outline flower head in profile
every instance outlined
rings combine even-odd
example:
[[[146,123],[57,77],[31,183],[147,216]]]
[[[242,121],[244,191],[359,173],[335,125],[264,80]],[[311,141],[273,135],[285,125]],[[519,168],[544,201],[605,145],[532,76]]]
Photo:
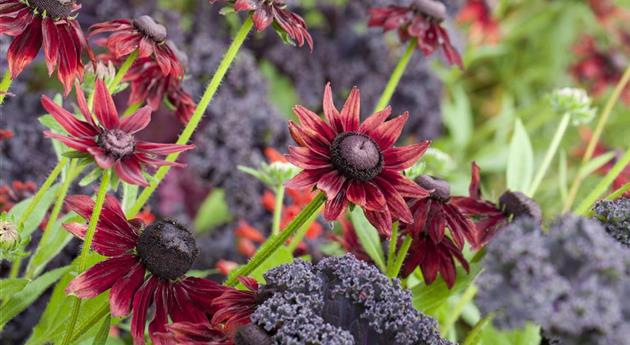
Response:
[[[225,288],[219,284],[208,280],[186,276],[198,253],[194,238],[191,232],[175,221],[169,220],[160,220],[145,227],[140,219],[127,220],[116,197],[108,194],[93,238],[92,249],[108,259],[95,265],[72,280],[66,288],[66,292],[83,299],[92,298],[110,289],[109,299],[112,316],[121,317],[133,313],[131,324],[131,333],[135,344],[144,344],[144,333],[148,310],[153,307],[154,315],[149,324],[149,334],[154,343],[161,344],[158,334],[167,332],[167,326],[169,319],[175,322],[202,322],[206,320],[205,311],[212,310],[212,301],[224,292]],[[88,195],[75,195],[67,198],[66,202],[69,209],[86,219],[90,219],[95,203]],[[71,223],[63,226],[70,232],[80,238],[84,238],[88,225],[80,223]]]
[[[63,84],[66,96],[69,93],[75,80],[83,76],[83,65],[81,58],[83,51],[87,51],[93,61],[94,59],[92,52],[88,45],[81,28],[76,18],[76,11],[81,7],[75,0],[32,0],[28,1],[14,0],[0,0],[0,33],[15,37],[8,49],[7,58],[12,78],[14,79],[34,60],[43,45],[45,56],[45,60],[49,75],[53,73],[56,67],[59,81]]]
[[[274,23],[285,32],[291,40],[301,47],[306,42],[311,49],[313,48],[313,41],[311,36],[308,31],[306,23],[302,17],[288,9],[285,0],[232,0],[234,11],[249,11],[253,13],[252,18],[257,31],[262,31]],[[219,0],[208,0],[212,5]]]
[[[160,156],[192,149],[193,145],[162,144],[143,141],[135,139],[135,134],[143,129],[149,124],[151,117],[151,106],[145,106],[129,117],[120,119],[112,98],[103,81],[97,79],[94,104],[94,112],[97,122],[88,107],[83,92],[79,86],[76,87],[78,106],[85,120],[79,119],[46,96],[42,96],[42,105],[57,121],[67,131],[68,136],[48,131],[44,132],[47,137],[61,141],[69,147],[92,156],[100,168],[105,169],[113,168],[119,178],[128,183],[137,185],[146,186],[147,182],[143,175],[143,171],[146,166],[154,168],[165,165],[176,166],[182,166],[182,164],[168,161],[158,158]]]
[[[325,87],[323,105],[326,121],[302,106],[295,106],[294,111],[301,124],[289,122],[289,130],[298,147],[289,147],[288,161],[304,170],[287,183],[287,188],[302,189],[315,187],[325,193],[327,200],[324,211],[325,219],[336,220],[350,202],[364,209],[367,219],[378,229],[381,234],[387,236],[391,233],[392,219],[409,223],[413,221],[412,214],[403,198],[429,196],[428,192],[403,176],[402,171],[412,166],[428,147],[431,142],[427,141],[418,144],[401,147],[394,146],[408,118],[408,112],[392,120],[384,121],[391,115],[391,106],[370,116],[361,125],[360,120],[360,93],[358,88],[353,88],[341,112],[334,106],[330,84]]]
[[[449,64],[455,64],[463,69],[463,63],[461,57],[455,48],[451,44],[447,30],[441,24],[446,16],[446,8],[442,3],[435,0],[414,0],[410,6],[405,6],[391,5],[387,7],[370,8],[370,18],[368,24],[371,27],[380,27],[385,31],[398,30],[401,40],[405,41],[411,38],[417,39],[418,48],[427,56],[431,55],[438,49],[442,49]]]
[[[469,36],[473,42],[494,44],[498,43],[500,37],[499,24],[492,16],[492,10],[486,0],[467,0],[467,1],[463,8],[461,9],[457,18],[458,22],[466,23],[470,24],[470,29]]]
[[[133,19],[118,19],[93,25],[90,29],[89,37],[105,33],[112,33],[102,43],[116,59],[121,59],[137,51],[139,58],[143,58],[154,57],[163,75],[169,75],[175,78],[181,78],[184,74],[184,70],[175,53],[167,43],[167,31],[165,27],[157,22],[151,17],[146,15]]]

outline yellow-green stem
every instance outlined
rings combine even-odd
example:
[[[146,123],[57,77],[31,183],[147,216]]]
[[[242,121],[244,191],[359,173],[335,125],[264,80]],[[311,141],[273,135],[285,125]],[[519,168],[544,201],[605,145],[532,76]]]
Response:
[[[563,114],[563,116],[559,125],[555,133],[551,143],[546,153],[543,161],[537,173],[527,194],[530,198],[534,196],[547,172],[558,149],[570,122],[571,117],[570,113]]]
[[[374,111],[375,112],[379,111],[383,109],[389,104],[394,93],[398,85],[415,50],[417,45],[417,39],[413,38],[408,44],[406,50],[392,73],[384,91],[376,105]]]
[[[239,30],[218,67],[209,84],[186,127],[180,135],[176,143],[182,145],[187,144],[198,126],[208,106],[212,100],[235,58],[253,26],[252,18],[248,17]],[[143,207],[170,169],[170,166],[161,166],[158,170],[150,182],[149,186],[145,188],[130,211],[127,217],[134,217]],[[180,153],[174,153],[167,156],[166,160],[170,162],[176,161]]]
[[[293,238],[290,243],[287,247],[287,249],[290,253],[294,252],[302,241],[309,229],[312,224],[316,219],[321,212],[323,206],[319,206],[321,207],[302,225]]]
[[[320,192],[290,223],[282,232],[269,238],[259,249],[255,255],[250,260],[247,264],[234,271],[225,283],[228,286],[235,286],[238,282],[238,277],[247,276],[262,264],[280,247],[317,212],[326,201],[326,195]]]
[[[86,268],[88,255],[98,222],[103,206],[108,188],[110,184],[111,171],[105,170],[103,174],[100,186],[86,232],[84,239],[84,243],[78,261],[79,262],[78,273],[82,273]],[[72,310],[67,330],[61,343],[63,345],[67,345],[70,343],[78,317],[81,301],[78,297],[73,300]]]
[[[395,261],[391,276],[392,277],[394,278],[398,276],[405,258],[408,252],[413,240],[411,236],[407,235],[404,240],[398,253]]]
[[[2,105],[12,83],[11,73],[10,73],[9,69],[7,69],[2,79],[2,81],[0,81],[0,105]]]
[[[630,80],[630,64],[626,69],[622,77],[617,84],[601,115],[595,130],[589,142],[583,157],[579,171],[591,160],[597,145],[614,107],[626,85],[627,85]],[[578,174],[573,183],[565,203],[563,211],[568,212],[571,208],[577,196],[579,189],[584,178]]]
[[[82,323],[77,329],[74,333],[71,339],[71,343],[76,341],[89,330],[96,325],[97,325],[100,320],[106,316],[109,315],[110,311],[109,303],[106,303],[89,319]]]
[[[136,50],[130,54],[126,59],[118,70],[113,79],[108,83],[107,87],[109,92],[113,93],[120,83],[130,68],[137,59],[138,57],[138,51]],[[92,109],[94,101],[95,94],[93,91],[89,96],[88,100],[88,104],[91,110]]]
[[[55,231],[62,231],[59,229],[55,229],[55,224],[63,206],[64,201],[72,182],[84,168],[82,167],[77,171],[78,160],[71,160],[70,165],[65,178],[64,178],[61,189],[58,193],[57,198],[49,217],[43,234],[37,246],[46,245]],[[34,271],[35,267],[31,267],[31,263],[30,261],[25,274],[25,278],[31,279],[36,272]],[[35,252],[37,252],[36,248]]]
[[[398,230],[399,226],[398,222],[394,222],[392,226],[392,233],[389,241],[387,261],[386,273],[388,277],[392,278],[393,271],[397,246],[398,236]]]
[[[625,194],[626,192],[630,191],[630,182],[624,185],[616,190],[608,196],[607,195],[606,200],[615,200],[619,198]]]
[[[278,234],[280,231],[280,225],[283,205],[285,190],[284,185],[280,185],[276,190],[274,210],[272,224],[272,234]]]
[[[466,291],[462,295],[457,303],[454,308],[450,309],[447,317],[444,324],[441,328],[441,332],[444,337],[447,337],[449,333],[461,315],[464,309],[472,300],[478,291],[478,288],[474,284],[470,284]]]
[[[123,118],[126,117],[127,117],[135,113],[142,105],[142,104],[143,103],[139,102],[131,105],[126,109],[122,116]]]

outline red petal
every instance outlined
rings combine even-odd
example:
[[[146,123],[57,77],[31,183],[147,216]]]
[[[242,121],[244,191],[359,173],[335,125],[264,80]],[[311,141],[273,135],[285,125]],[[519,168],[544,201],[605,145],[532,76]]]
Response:
[[[131,305],[134,299],[134,295],[144,282],[145,270],[144,266],[140,262],[136,262],[129,270],[128,273],[115,282],[112,287],[110,293],[110,300],[109,298],[111,312],[114,317],[123,317],[129,314],[131,310]]]
[[[361,125],[359,128],[359,132],[368,134],[369,135],[379,127],[391,114],[392,110],[391,106],[387,106],[386,108],[369,116]]]
[[[96,162],[99,167],[105,170],[110,169],[113,165],[115,161],[115,159],[111,156],[107,154],[104,150],[98,147],[91,147],[87,149],[89,153],[93,156]]]
[[[366,192],[362,182],[358,181],[353,181],[349,183],[347,194],[347,197],[349,201],[355,204],[360,206],[364,206],[366,202]]]
[[[130,134],[134,134],[143,129],[150,123],[151,119],[151,114],[152,110],[150,106],[144,106],[132,115],[123,119],[120,124],[120,129]]]
[[[393,170],[403,170],[412,167],[421,156],[422,156],[429,146],[431,142],[426,140],[421,143],[402,147],[393,147],[384,151],[383,150],[384,166]]]
[[[354,87],[350,93],[341,111],[340,116],[344,132],[345,131],[356,131],[359,129],[360,115],[360,92],[358,88]]]
[[[304,147],[299,147],[289,146],[289,153],[286,157],[287,161],[301,168],[306,169],[316,169],[323,168],[332,167],[330,161],[322,158],[322,157],[315,154],[309,149]]]
[[[114,168],[117,175],[120,179],[128,183],[141,186],[146,187],[148,184],[142,173],[142,169],[136,159],[130,158],[126,158],[115,163]]]
[[[72,138],[47,131],[44,131],[44,135],[49,138],[58,140],[62,142],[67,146],[81,152],[88,152],[88,148],[96,146],[96,144],[92,139]]]
[[[118,113],[112,98],[103,80],[98,79],[96,82],[94,109],[97,118],[102,126],[110,130],[119,128],[119,122]]]
[[[267,10],[266,6],[256,9],[252,17],[257,31],[262,31],[268,27],[273,21],[273,17],[272,13]]]
[[[75,85],[75,93],[76,91],[78,105],[81,112],[86,120],[92,127],[96,128],[96,125],[93,118],[91,111],[90,111],[83,91],[81,87],[80,83],[77,82]]]
[[[248,11],[255,10],[257,7],[257,2],[253,0],[236,0],[234,4],[234,9],[237,11]],[[211,0],[212,3],[216,0]]]
[[[141,141],[136,142],[136,151],[149,153],[157,155],[167,155],[173,153],[181,152],[189,150],[194,148],[194,145],[186,145],[170,144],[156,143]]]
[[[67,294],[71,294],[83,299],[96,297],[101,293],[111,288],[114,283],[129,271],[129,267],[137,260],[133,255],[123,255],[125,256],[114,257],[98,263],[71,281],[68,285],[65,290]]]
[[[325,174],[331,170],[327,168],[325,169],[321,169],[305,170],[301,172],[290,180],[285,184],[287,188],[294,189],[304,189],[309,188],[316,184],[321,178]]]
[[[369,210],[373,211],[382,212],[386,207],[386,200],[384,195],[378,186],[372,182],[365,182],[363,185],[365,189],[366,196],[366,200],[365,207]]]
[[[160,280],[154,294],[154,303],[155,305],[154,316],[152,320],[149,325],[149,336],[154,340],[154,334],[158,333],[162,333],[166,332],[166,326],[168,323],[167,303],[168,299],[168,291],[170,287],[170,283],[165,281]]]
[[[42,30],[41,26],[42,22],[39,17],[35,17],[27,28],[15,38],[9,47],[7,54],[7,59],[9,63],[9,68],[11,72],[12,79],[16,79],[26,66],[31,63],[36,56],[42,44]]]
[[[42,105],[47,112],[51,114],[60,125],[71,135],[75,137],[93,137],[99,134],[98,130],[90,125],[89,123],[79,120],[72,114],[59,105],[54,102],[47,96],[42,96],[41,101]]]
[[[366,210],[365,215],[369,222],[378,230],[379,234],[388,238],[391,236],[392,222],[392,218],[390,212],[386,209],[385,211],[381,212],[370,211]]]
[[[388,207],[394,219],[397,219],[403,222],[408,223],[413,223],[413,217],[409,208],[405,201],[398,191],[387,181],[381,177],[377,177],[375,181],[380,188],[384,195],[387,202]]]
[[[342,124],[339,112],[334,104],[330,82],[326,84],[323,101],[323,107],[324,113],[327,119],[330,126],[335,132],[337,134],[343,132],[343,124]]]
[[[314,131],[319,133],[327,139],[328,143],[330,143],[334,140],[335,134],[332,128],[316,114],[304,107],[299,105],[298,105],[293,108],[294,112],[300,121],[301,125],[308,127]]]
[[[328,200],[334,199],[340,192],[346,181],[346,177],[340,175],[338,171],[332,170],[324,175],[320,178],[317,184],[317,188],[321,190],[326,193]]]
[[[43,46],[45,51],[46,63],[49,75],[50,76],[54,72],[57,62],[59,47],[58,31],[57,30],[56,25],[53,20],[47,18],[43,20]]]
[[[152,303],[158,280],[155,276],[151,276],[135,294],[133,302],[133,314],[131,328],[131,332],[133,339],[135,345],[144,345],[145,343],[144,339],[145,327],[148,309]]]
[[[408,119],[409,115],[406,111],[404,114],[394,119],[388,121],[382,124],[373,132],[372,137],[379,145],[382,151],[384,151],[393,146],[396,141],[400,136],[402,132],[404,126]]]
[[[58,31],[58,39],[60,40],[59,53],[62,57],[57,60],[59,64],[58,66],[57,73],[58,78],[64,87],[64,94],[66,95],[70,92],[77,77],[82,74],[81,53],[81,47],[75,32],[73,28],[68,25],[61,25],[57,27]]]
[[[342,191],[335,196],[333,200],[328,200],[325,205],[324,212],[325,217],[328,221],[332,221],[336,220],[341,214],[345,208],[347,201],[345,195],[345,191]]]
[[[384,169],[379,176],[393,185],[396,190],[404,197],[408,197],[416,199],[428,197],[431,194],[426,190],[419,186],[414,182],[406,177],[400,172]]]
[[[472,198],[476,199],[480,199],[482,198],[480,182],[480,169],[478,165],[474,162],[472,162],[471,165],[471,181],[469,187],[469,196]]]

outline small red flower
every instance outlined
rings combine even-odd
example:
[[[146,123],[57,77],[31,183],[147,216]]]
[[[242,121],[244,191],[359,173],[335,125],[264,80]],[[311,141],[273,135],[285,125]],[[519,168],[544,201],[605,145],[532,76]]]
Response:
[[[322,120],[318,115],[301,106],[295,106],[294,111],[300,121],[299,125],[290,121],[289,130],[298,147],[289,147],[288,161],[304,170],[287,183],[287,188],[302,189],[315,187],[326,194],[327,200],[324,211],[325,218],[332,221],[338,219],[350,202],[364,208],[367,219],[385,236],[390,236],[393,219],[408,223],[413,222],[413,217],[403,197],[418,197],[429,196],[428,192],[403,176],[402,171],[412,166],[428,147],[431,142],[425,141],[419,144],[402,147],[393,147],[409,117],[408,113],[391,120],[385,121],[391,113],[391,106],[372,115],[360,125],[360,92],[356,87],[352,90],[341,112],[334,106],[330,84],[325,89],[323,108],[327,121]]]
[[[129,105],[136,104],[143,104],[145,101],[154,111],[157,110],[165,99],[175,108],[176,115],[182,123],[187,123],[192,116],[196,105],[191,95],[184,90],[182,84],[182,79],[171,75],[164,76],[162,70],[155,60],[147,58],[137,60],[126,74],[124,78],[131,86],[131,94],[128,101]]]
[[[452,288],[456,280],[457,273],[455,263],[456,259],[466,271],[469,271],[469,265],[462,253],[462,251],[450,238],[446,237],[437,243],[431,239],[429,235],[424,232],[414,237],[411,247],[402,269],[402,274],[407,277],[414,271],[416,267],[420,267],[426,284],[430,284],[434,282],[439,272],[449,288]]]
[[[470,23],[470,29],[469,36],[473,42],[484,43],[489,43],[493,44],[498,43],[500,36],[498,22],[493,18],[491,9],[485,0],[468,0],[459,13],[457,20],[462,23]]]
[[[308,32],[307,26],[303,18],[295,13],[287,9],[286,0],[232,0],[235,11],[252,11],[254,24],[258,32],[262,31],[275,22],[300,48],[306,42],[312,51],[313,48],[313,41],[311,36]],[[212,5],[220,0],[208,0]]]
[[[27,1],[15,0],[0,0],[0,33],[15,37],[9,47],[7,57],[12,78],[15,79],[34,59],[42,46],[44,47],[45,59],[49,75],[57,68],[58,80],[63,84],[66,96],[69,93],[75,80],[83,77],[83,64],[81,60],[82,53],[85,48],[93,61],[94,56],[75,17],[75,12],[81,7],[75,1],[49,0],[31,0]]]
[[[148,309],[154,307],[154,315],[149,325],[149,333],[154,343],[161,344],[160,339],[154,334],[165,333],[169,318],[174,322],[188,322],[199,323],[207,319],[204,312],[212,310],[212,301],[221,295],[226,288],[212,281],[185,276],[198,253],[193,236],[187,229],[172,220],[161,220],[145,228],[140,219],[127,220],[118,201],[112,196],[108,194],[93,238],[92,249],[108,259],[95,265],[71,281],[65,291],[82,299],[93,298],[111,288],[109,296],[111,314],[116,317],[125,316],[132,312],[131,331],[135,344],[144,344],[144,333]],[[88,220],[93,212],[94,202],[88,195],[75,195],[67,198],[66,203],[68,208]],[[83,240],[87,230],[87,224],[71,223],[63,226],[70,232]]]
[[[10,130],[8,130],[0,128],[0,142],[2,142],[4,140],[12,138],[14,135],[14,133]]]
[[[411,6],[401,6],[391,5],[387,7],[375,8],[370,9],[370,18],[368,24],[371,27],[381,27],[385,31],[398,30],[401,40],[405,41],[412,37],[417,38],[418,48],[422,51],[425,56],[429,56],[439,48],[441,48],[449,64],[455,64],[463,69],[463,62],[458,52],[451,44],[448,33],[441,23],[445,18],[446,14],[446,9],[443,4],[434,0],[415,0]]]
[[[78,104],[85,121],[77,119],[74,115],[55,103],[47,96],[42,96],[42,105],[59,123],[66,130],[70,136],[66,136],[48,131],[44,132],[47,137],[55,139],[76,150],[91,155],[102,169],[108,169],[113,168],[120,179],[131,184],[146,186],[147,182],[143,175],[144,166],[155,167],[166,165],[182,167],[183,164],[165,161],[156,157],[192,149],[195,145],[162,144],[136,140],[134,135],[143,129],[149,124],[151,117],[151,106],[145,106],[132,115],[121,120],[109,91],[102,80],[97,80],[96,85],[94,104],[94,112],[99,123],[96,123],[92,114],[89,109],[81,88],[77,85],[76,90]]]
[[[110,52],[117,60],[125,57],[137,50],[139,58],[143,58],[154,57],[163,75],[169,75],[175,78],[181,78],[184,74],[183,68],[175,53],[167,43],[167,30],[163,25],[156,23],[154,19],[149,16],[142,16],[133,20],[127,19],[117,19],[112,21],[96,24],[91,27],[89,37],[105,33],[112,33],[105,41],[103,45],[107,47]]]

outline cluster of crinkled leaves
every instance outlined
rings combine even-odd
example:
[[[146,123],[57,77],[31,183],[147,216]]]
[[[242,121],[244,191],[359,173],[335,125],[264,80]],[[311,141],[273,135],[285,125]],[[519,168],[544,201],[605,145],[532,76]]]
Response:
[[[610,235],[625,246],[630,247],[630,198],[621,198],[613,201],[607,200],[598,201],[595,206],[594,210],[596,217],[604,226],[609,235]]]
[[[494,323],[500,328],[511,328],[522,327],[528,320],[541,325],[547,336],[564,344],[585,345],[630,344],[630,302],[626,297],[630,290],[630,252],[609,236],[598,222],[589,219],[572,216],[558,218],[547,234],[543,232],[540,226],[530,219],[521,219],[506,227],[495,237],[488,247],[484,263],[485,270],[478,279],[479,291],[477,302],[484,314],[495,312]]]
[[[376,268],[358,260],[349,253],[342,257],[330,257],[315,265],[300,260],[273,269],[265,274],[266,285],[261,289],[271,295],[251,316],[252,321],[270,334],[275,344],[349,345],[353,344],[432,345],[450,345],[450,342],[441,338],[436,321],[414,309],[409,292],[401,288],[397,279],[393,283]]]

